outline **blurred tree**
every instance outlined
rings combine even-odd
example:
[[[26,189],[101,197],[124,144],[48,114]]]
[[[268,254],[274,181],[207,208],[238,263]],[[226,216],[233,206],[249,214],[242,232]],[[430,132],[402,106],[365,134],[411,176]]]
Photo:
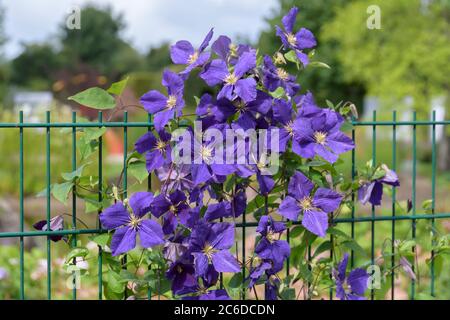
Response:
[[[151,48],[147,54],[145,58],[146,68],[149,71],[159,71],[163,69],[163,68],[172,64],[170,57],[169,45],[168,43],[164,43],[157,47]]]
[[[308,68],[300,74],[299,80],[303,87],[308,88],[314,93],[318,102],[323,104],[326,99],[336,102],[343,101],[353,101],[360,109],[365,91],[358,79],[347,79],[342,75],[345,71],[339,61],[336,57],[337,45],[336,41],[326,41],[322,40],[322,26],[328,21],[334,18],[337,10],[346,4],[355,0],[317,0],[311,1],[289,0],[280,0],[278,7],[267,20],[268,26],[266,31],[262,32],[259,41],[260,50],[264,53],[268,54],[272,54],[280,47],[281,42],[274,32],[274,25],[281,25],[281,18],[288,12],[291,7],[296,6],[300,9],[297,17],[296,28],[305,27],[309,29],[315,34],[318,39],[318,45],[314,59],[320,61],[327,63],[332,69],[316,68]],[[288,70],[295,75],[297,71],[295,67]]]
[[[56,50],[51,44],[47,43],[41,44],[23,44],[23,52],[11,61],[11,83],[18,86],[25,87],[35,90],[47,90],[51,87],[56,71],[62,66],[61,59]]]
[[[413,98],[414,107],[422,118],[429,118],[431,101],[435,97],[446,97],[446,115],[447,119],[450,109],[450,0],[395,0],[364,0],[351,3],[340,9],[334,19],[324,26],[324,39],[339,42],[339,48],[335,53],[339,60],[345,68],[344,77],[350,81],[360,80],[367,86],[368,93],[381,98],[385,106],[390,108],[394,105],[398,108],[405,97],[409,96]],[[450,169],[450,135],[447,130],[447,137],[443,139],[440,148],[439,164],[442,169]],[[380,8],[381,18],[381,29],[370,29],[366,27],[368,17],[367,8],[375,4]]]
[[[60,39],[62,46],[62,53],[68,65],[76,66],[80,64],[92,66],[100,72],[105,74],[109,74],[116,70],[117,66],[113,65],[114,58],[124,46],[124,42],[119,35],[125,26],[122,15],[120,14],[115,15],[110,7],[100,8],[89,5],[81,9],[80,13],[81,21],[80,29],[69,29],[66,25],[66,19],[63,20],[60,27]]]
[[[362,81],[367,87],[368,93],[385,99],[390,102],[403,100],[407,96],[412,96],[414,100],[414,107],[425,116],[429,116],[430,102],[433,97],[449,94],[450,86],[450,44],[450,25],[448,0],[431,0],[426,2],[419,0],[364,0],[352,3],[341,8],[336,16],[324,26],[324,39],[337,42],[339,46],[335,53],[339,60],[345,68],[343,75],[349,81],[355,80]],[[366,28],[366,22],[369,16],[366,9],[372,5],[377,5],[381,10],[381,30]]]

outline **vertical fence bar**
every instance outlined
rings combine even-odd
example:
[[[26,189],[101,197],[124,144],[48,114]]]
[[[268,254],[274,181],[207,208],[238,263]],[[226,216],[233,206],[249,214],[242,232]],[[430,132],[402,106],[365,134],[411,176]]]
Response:
[[[24,161],[23,152],[24,154],[23,145],[23,127],[21,126],[19,130],[19,175],[20,184],[19,188],[19,193],[20,201],[19,199],[20,213],[20,231],[23,232],[24,230]],[[24,281],[24,238],[22,235],[20,238],[20,299],[23,300],[25,299]],[[23,111],[19,111],[19,121],[21,125],[23,122]]]
[[[150,192],[152,188],[152,177],[150,172],[148,175],[148,177],[147,190]],[[147,129],[148,133],[149,132],[151,131],[151,127],[152,117],[150,113],[148,115],[148,121],[149,125]],[[148,300],[151,300],[152,292],[150,286],[149,287],[147,291],[147,296]],[[151,263],[148,267],[149,272],[151,269]],[[168,179],[170,179],[170,176],[168,176]],[[151,219],[151,214],[150,217]]]
[[[242,253],[242,265],[243,283],[245,282],[245,278],[246,258],[246,214],[245,211],[242,215],[242,244],[241,242],[242,249],[241,247]],[[246,296],[246,290],[244,287],[242,290],[242,299],[244,300]]]
[[[51,200],[50,195],[51,197],[50,170],[50,159],[51,155],[50,150],[50,126],[47,126],[46,129],[46,199],[47,203],[46,206],[47,208],[46,213],[47,231],[50,231],[51,209]],[[51,300],[51,245],[50,236],[47,236],[47,296],[48,300]],[[46,123],[49,124],[50,122],[50,111],[46,111]]]
[[[436,174],[436,123],[435,125],[436,117],[436,112],[437,111],[433,110],[432,115],[432,119],[433,123],[432,128],[432,187],[431,191],[432,201],[432,206],[431,208],[433,216],[435,213],[435,196]],[[431,271],[430,292],[431,296],[435,296],[435,272],[434,255],[435,253],[433,248],[431,254],[431,268],[430,273]],[[431,221],[431,225],[432,233],[431,231],[432,239],[432,249],[435,244],[434,234],[435,236],[435,221],[434,217]]]
[[[77,169],[76,150],[76,129],[75,125],[72,128],[72,171],[75,171]],[[76,186],[74,185],[72,189],[72,227],[75,231],[77,226],[76,199]],[[77,300],[77,292],[76,285],[77,281],[75,272],[72,272],[72,286],[73,284],[72,292],[72,296],[73,300]],[[77,247],[77,238],[75,234],[72,237],[72,247]],[[72,124],[76,124],[76,113],[74,110],[72,113]],[[76,265],[76,258],[73,258],[73,264]]]
[[[395,299],[395,255],[394,257],[395,249],[395,220],[393,218],[391,228],[392,231],[391,236],[391,254],[392,252],[391,261],[391,300]],[[396,125],[396,111],[393,111],[393,118],[394,126],[393,124],[392,143],[392,170],[396,171],[396,136],[397,132]],[[392,186],[392,216],[395,217],[396,215],[396,187]]]
[[[375,211],[375,207],[376,206],[372,205],[371,210],[372,221],[371,222],[371,264],[374,265],[375,263]],[[376,167],[376,125],[375,123],[372,127],[372,165]],[[376,110],[374,110],[373,113],[373,122],[376,122]],[[373,301],[374,297],[374,289],[371,289],[371,298]]]
[[[123,199],[127,198],[127,155],[128,133],[128,129],[126,125],[123,128],[124,132],[123,141],[123,182],[122,180],[123,186]],[[125,254],[122,260],[122,269],[127,269],[127,255]],[[128,121],[128,112],[124,110],[124,123],[126,124]],[[125,290],[125,298],[127,298],[127,294]]]
[[[103,145],[102,140],[102,136],[99,137],[98,154],[98,200],[101,206],[103,199],[103,187],[102,182],[103,184],[102,156],[103,154],[102,149]],[[103,295],[103,273],[102,269],[103,263],[103,254],[102,247],[98,244],[98,299],[102,301]],[[103,119],[103,115],[102,111],[99,111],[98,116],[98,123],[102,123]],[[98,210],[98,221],[97,221],[99,229],[103,228],[102,227],[101,222],[99,218],[102,210]]]
[[[413,124],[413,155],[412,178],[412,215],[415,216],[416,214],[416,167],[417,149],[417,145],[416,136],[417,132],[416,124]],[[414,300],[415,298],[415,280],[411,278],[411,299]],[[414,218],[412,221],[412,237],[414,241],[416,237],[416,221]],[[413,113],[413,122],[417,121],[417,115],[415,110]],[[412,265],[413,272],[415,269],[415,262],[416,260],[414,256],[415,261]],[[415,246],[413,246],[412,250],[415,255]]]
[[[355,129],[353,125],[352,130],[352,140],[354,143],[354,147],[351,152],[351,162],[352,160],[351,169],[351,179],[353,185],[356,174],[356,138]],[[351,225],[351,236],[353,240],[355,237],[355,225],[354,221],[355,215],[355,208],[356,204],[355,197],[355,193],[353,190],[353,186],[352,187],[352,193],[351,197],[352,203],[351,216],[352,220]],[[354,250],[351,250],[351,268],[355,267],[354,266]]]

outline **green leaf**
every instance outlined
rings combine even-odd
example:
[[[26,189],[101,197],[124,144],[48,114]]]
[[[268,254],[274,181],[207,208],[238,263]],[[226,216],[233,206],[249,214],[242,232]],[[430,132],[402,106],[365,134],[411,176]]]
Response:
[[[295,227],[291,230],[289,235],[291,236],[289,237],[295,238],[301,235],[304,231],[305,230],[304,227],[300,226],[297,226]]]
[[[105,127],[97,128],[94,127],[90,128],[84,128],[84,135],[85,141],[97,140],[99,138],[107,131],[107,128]]]
[[[237,289],[242,287],[243,283],[243,278],[242,273],[235,273],[231,278],[229,282],[228,283],[228,287],[232,289]]]
[[[103,110],[108,109],[112,109],[116,106],[116,102],[113,96],[112,96],[106,91],[98,87],[94,87],[85,90],[81,92],[67,98],[76,102],[84,106],[91,108]]]
[[[91,238],[91,242],[92,241],[96,243],[100,246],[103,247],[107,245],[111,237],[112,236],[108,233],[104,233],[97,235]]]
[[[365,251],[355,240],[351,239],[352,240],[347,240],[340,243],[343,247],[344,246],[353,251],[355,251],[355,253],[362,256],[366,256],[367,255]]]
[[[82,176],[82,172],[84,168],[87,164],[84,164],[80,166],[80,167],[73,171],[68,173],[62,173],[61,175],[64,180],[69,181],[74,181]]]
[[[120,81],[112,83],[110,87],[107,90],[107,92],[120,96],[128,83],[129,77],[126,77],[126,78]]]
[[[433,200],[431,199],[429,199],[422,202],[422,207],[426,213],[430,213],[432,212],[433,204]]]
[[[331,69],[331,67],[325,63],[324,62],[316,61],[312,61],[314,62],[309,62],[311,63],[307,66],[314,67],[322,68]]]
[[[298,59],[296,54],[294,50],[290,50],[292,51],[287,52],[284,56],[286,60],[294,63],[298,63]]]
[[[270,93],[271,96],[277,99],[278,99],[282,98],[285,94],[285,92],[284,88],[280,87],[278,87],[275,91],[271,92]]]
[[[125,289],[126,283],[122,282],[122,278],[121,278],[120,274],[117,273],[111,270],[107,273],[105,281],[107,282],[107,285],[108,289],[117,294],[123,293]]]
[[[128,164],[128,172],[132,175],[141,183],[147,178],[149,174],[146,167],[146,163],[143,161],[136,161]]]
[[[66,199],[67,201],[68,196],[72,189],[74,184],[73,182],[69,181],[70,182],[66,182],[59,184],[54,184],[52,187],[52,191],[51,189],[52,194],[56,199],[64,204],[66,204]]]
[[[87,248],[81,247],[75,247],[67,254],[66,259],[66,263],[69,263],[73,258],[80,257],[84,258],[85,257],[89,254],[89,250]]]

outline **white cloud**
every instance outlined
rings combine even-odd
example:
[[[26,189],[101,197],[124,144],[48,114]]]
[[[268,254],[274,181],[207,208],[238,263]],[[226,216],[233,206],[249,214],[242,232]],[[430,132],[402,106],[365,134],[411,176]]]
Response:
[[[276,6],[276,0],[165,0],[96,0],[95,4],[112,6],[115,12],[123,12],[127,28],[124,34],[125,38],[130,40],[135,47],[142,51],[146,50],[151,46],[156,46],[165,41],[175,42],[180,39],[187,39],[198,45],[210,28],[214,26],[216,35],[225,34],[234,37],[241,35],[254,41],[264,25],[263,18],[269,14],[271,9]],[[58,30],[58,26],[74,5],[81,5],[91,2],[87,0],[62,0],[58,1],[50,0],[41,0],[34,2],[27,0],[15,0],[2,3],[6,10],[5,30],[10,40],[6,46],[6,53],[8,57],[16,56],[20,51],[20,42],[41,41],[51,38]]]

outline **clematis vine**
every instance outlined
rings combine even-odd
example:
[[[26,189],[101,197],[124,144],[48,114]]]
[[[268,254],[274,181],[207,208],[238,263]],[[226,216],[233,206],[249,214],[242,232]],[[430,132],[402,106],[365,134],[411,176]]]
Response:
[[[400,186],[399,180],[397,175],[394,171],[389,169],[386,165],[382,165],[381,169],[384,173],[383,177],[374,179],[370,181],[363,182],[358,191],[358,198],[361,203],[365,204],[368,202],[375,206],[381,205],[381,203],[383,192],[383,184],[392,186],[396,187]]]

